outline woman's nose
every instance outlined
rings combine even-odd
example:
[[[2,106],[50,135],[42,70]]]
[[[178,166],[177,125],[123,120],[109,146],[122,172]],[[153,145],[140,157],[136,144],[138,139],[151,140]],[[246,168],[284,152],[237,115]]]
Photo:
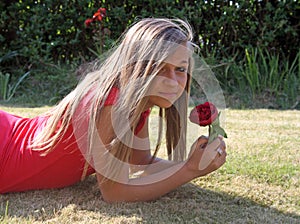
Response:
[[[164,77],[163,82],[165,84],[171,86],[177,86],[178,84],[177,80],[176,73],[173,69],[167,69],[164,74],[163,77]]]

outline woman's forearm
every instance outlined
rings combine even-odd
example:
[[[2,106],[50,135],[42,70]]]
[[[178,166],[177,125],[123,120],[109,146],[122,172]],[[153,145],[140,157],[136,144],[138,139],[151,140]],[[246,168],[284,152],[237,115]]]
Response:
[[[130,174],[137,177],[142,177],[158,173],[163,171],[164,170],[174,166],[179,163],[173,161],[161,159],[157,157],[152,161],[152,163],[151,164],[139,165],[130,165]],[[151,161],[150,159],[149,161]]]
[[[188,169],[185,163],[179,163],[160,172],[150,175],[142,177],[128,180],[128,183],[124,183],[112,182],[110,181],[102,183],[99,181],[101,190],[104,200],[111,202],[116,202],[125,201],[123,202],[146,201],[153,200],[159,197],[164,195],[169,192],[199,176],[199,172],[194,172]]]
[[[199,163],[201,161],[203,154],[215,149],[210,147],[200,148],[196,144],[193,148],[188,160],[169,167],[158,172],[153,172],[152,174],[133,179],[124,178],[129,176],[129,168],[125,166],[122,173],[122,181],[117,182],[111,181],[101,182],[103,177],[99,174],[98,175],[99,186],[104,199],[109,202],[118,202],[122,201],[126,202],[143,201],[147,201],[156,199],[161,196],[192,180],[197,177],[206,175],[220,168],[226,162],[226,147],[224,141],[220,146],[224,152],[215,156],[204,169],[199,170]],[[170,163],[162,163],[162,167],[166,165],[173,165]],[[196,142],[201,145],[201,139]]]

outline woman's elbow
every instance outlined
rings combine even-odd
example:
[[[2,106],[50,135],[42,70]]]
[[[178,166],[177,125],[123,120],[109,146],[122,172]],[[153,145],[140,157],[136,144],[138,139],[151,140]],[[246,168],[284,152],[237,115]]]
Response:
[[[99,183],[99,187],[103,200],[108,203],[128,202],[132,201],[126,190],[122,184],[114,182],[109,181],[109,183]]]
[[[114,189],[116,188],[112,186],[110,187],[104,187],[99,184],[99,187],[103,200],[108,203],[114,203],[121,202],[119,194],[117,190],[118,189]]]

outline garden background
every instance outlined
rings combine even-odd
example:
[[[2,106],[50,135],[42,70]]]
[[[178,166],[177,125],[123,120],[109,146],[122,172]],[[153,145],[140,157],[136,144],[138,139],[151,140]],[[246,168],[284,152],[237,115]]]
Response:
[[[205,177],[198,178],[157,200],[150,202],[109,204],[103,201],[94,176],[74,186],[56,190],[34,191],[0,195],[0,223],[7,223],[271,223],[300,223],[300,160],[299,155],[300,123],[300,53],[299,49],[300,7],[298,0],[275,1],[230,1],[224,0],[182,1],[176,0],[146,1],[126,0],[122,1],[50,0],[1,0],[0,5],[0,109],[22,116],[33,117],[48,110],[71,90],[78,83],[78,67],[100,56],[111,47],[128,25],[143,17],[173,17],[185,19],[191,23],[195,32],[195,41],[201,49],[200,54],[212,68],[224,92],[227,107],[226,112],[226,131],[229,136],[226,140],[228,155],[226,164],[219,170]],[[106,16],[88,27],[84,26],[86,19],[91,18],[100,7],[106,8]],[[193,142],[200,132],[196,131],[198,127],[189,124],[188,142]],[[158,125],[156,120],[150,116],[153,126]],[[192,95],[197,93],[195,84],[192,88]]]
[[[297,0],[277,1],[226,1],[221,0],[191,1],[168,0],[156,1],[152,0],[142,1],[99,1],[71,0],[67,1],[55,0],[6,0],[0,2],[0,82],[1,86],[0,99],[9,99],[13,102],[36,105],[45,104],[54,104],[70,91],[77,82],[76,71],[79,65],[90,61],[111,47],[126,28],[139,18],[150,17],[173,17],[185,19],[191,23],[195,33],[194,38],[195,42],[200,48],[200,54],[212,68],[224,92],[228,107],[241,108],[273,108],[278,109],[299,108],[300,82],[300,38],[300,5]],[[85,20],[92,17],[99,7],[107,8],[106,15],[101,21],[97,21],[89,27],[85,27]],[[14,88],[18,83],[18,88]]]

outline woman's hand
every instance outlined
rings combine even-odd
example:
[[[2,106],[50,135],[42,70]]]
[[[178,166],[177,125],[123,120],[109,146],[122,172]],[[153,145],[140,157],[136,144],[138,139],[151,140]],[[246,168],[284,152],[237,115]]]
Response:
[[[189,158],[187,162],[187,166],[190,170],[194,172],[196,176],[203,176],[208,174],[216,170],[222,166],[226,161],[226,147],[225,142],[224,142],[222,137],[219,137],[213,141],[213,142],[208,145],[207,146],[208,138],[204,136],[200,136],[194,143],[191,148],[191,152],[189,156]]]

